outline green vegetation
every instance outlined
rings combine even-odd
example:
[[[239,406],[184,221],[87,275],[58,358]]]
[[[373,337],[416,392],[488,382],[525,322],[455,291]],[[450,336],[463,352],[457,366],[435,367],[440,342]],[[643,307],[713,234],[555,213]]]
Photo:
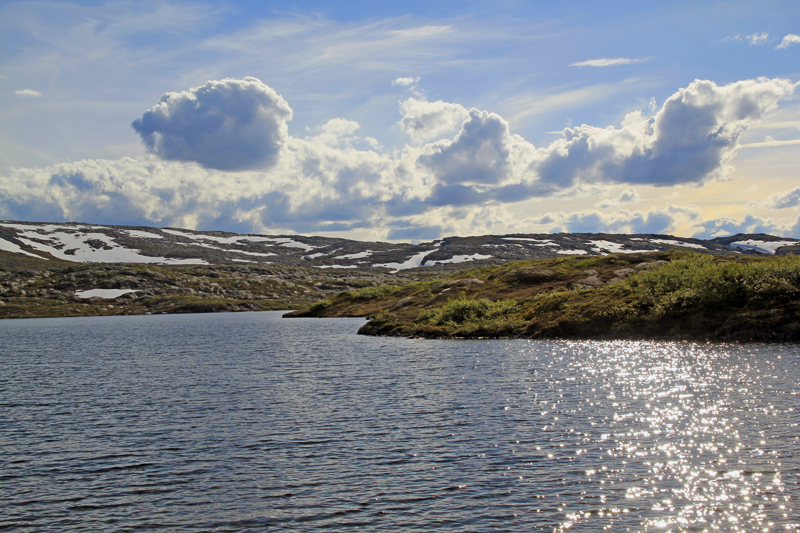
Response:
[[[448,329],[451,335],[462,336],[491,335],[496,336],[511,333],[522,324],[510,317],[519,304],[513,299],[494,302],[485,298],[475,298],[462,294],[457,297],[449,300],[442,306],[422,310],[413,322],[423,326],[443,327]]]
[[[612,255],[592,258],[561,258],[527,261],[477,269],[432,282],[411,284],[385,291],[375,291],[369,300],[344,293],[331,299],[324,309],[316,309],[312,316],[374,316],[361,330],[365,334],[437,337],[623,338],[747,339],[800,341],[800,256],[762,258],[706,255],[689,252],[670,251],[647,254]],[[298,311],[294,316],[309,316],[306,311]]]
[[[684,309],[699,307],[709,308],[719,306],[734,307],[792,301],[800,292],[800,256],[783,256],[764,261],[738,261],[718,262],[712,257],[699,255],[670,263],[662,268],[634,276],[628,281],[627,288],[635,294],[642,305],[649,309],[649,316],[661,316],[679,313]]]
[[[395,285],[381,285],[379,286],[368,286],[345,293],[351,300],[371,300],[395,294],[402,288]]]

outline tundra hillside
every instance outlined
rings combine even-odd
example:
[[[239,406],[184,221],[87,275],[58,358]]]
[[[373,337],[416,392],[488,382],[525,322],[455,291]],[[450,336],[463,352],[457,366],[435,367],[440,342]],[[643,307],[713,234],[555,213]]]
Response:
[[[585,258],[571,257],[522,261],[461,272],[440,280],[365,288],[340,294],[285,316],[367,316],[372,319],[360,329],[361,334],[439,338],[518,337],[531,338],[744,340],[800,340],[800,256],[761,257],[717,256],[678,251],[641,254],[624,254]]]
[[[267,265],[199,265],[85,264],[59,261],[54,258],[48,261],[0,251],[0,318],[18,318],[122,315],[295,309],[343,291],[364,287],[422,279],[423,274],[400,276],[377,272],[319,270],[299,267]],[[82,291],[115,290],[121,295],[114,297],[86,297]]]

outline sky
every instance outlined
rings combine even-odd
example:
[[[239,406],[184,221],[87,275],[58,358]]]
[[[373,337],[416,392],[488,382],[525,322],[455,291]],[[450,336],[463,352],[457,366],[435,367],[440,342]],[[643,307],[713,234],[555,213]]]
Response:
[[[363,240],[419,242],[448,236],[563,232],[658,233],[701,238],[760,232],[800,238],[800,3],[795,0],[658,2],[558,0],[431,1],[74,1],[0,1],[0,219],[168,227],[248,233],[323,235]]]

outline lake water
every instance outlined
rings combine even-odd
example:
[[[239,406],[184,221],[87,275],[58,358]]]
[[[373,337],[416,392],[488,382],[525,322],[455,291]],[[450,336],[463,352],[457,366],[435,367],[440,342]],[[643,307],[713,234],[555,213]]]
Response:
[[[246,530],[475,531],[782,531],[800,529],[800,351],[796,345],[633,342],[443,341],[357,337],[361,319],[281,319],[279,313],[227,314],[12,320],[0,321],[0,531],[242,531]]]

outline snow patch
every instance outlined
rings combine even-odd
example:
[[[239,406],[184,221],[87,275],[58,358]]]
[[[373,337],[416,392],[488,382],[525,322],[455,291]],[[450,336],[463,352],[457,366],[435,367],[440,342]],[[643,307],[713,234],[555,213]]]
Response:
[[[165,238],[161,235],[153,233],[137,230],[121,230],[126,233],[132,237],[138,238],[149,239],[161,239]]]
[[[464,262],[480,260],[492,258],[492,255],[483,255],[478,253],[470,255],[457,255],[445,260],[436,260],[432,262],[435,264],[462,263]]]
[[[276,243],[277,245],[288,248],[298,248],[307,251],[313,250],[317,247],[296,241],[287,238],[284,242]]]
[[[531,242],[534,246],[559,246],[559,244],[547,239],[518,238],[507,237],[502,240],[523,241]]]
[[[699,244],[667,239],[651,239],[650,242],[653,243],[672,245],[700,249],[704,250],[708,248]]]
[[[365,258],[370,256],[375,252],[368,250],[363,252],[345,255],[335,257],[334,259],[358,259]]]
[[[574,249],[576,250],[559,250],[555,253],[565,255],[586,255],[588,252],[585,250],[580,250]]]
[[[129,289],[93,289],[89,290],[76,291],[75,294],[78,298],[83,298],[85,299],[95,297],[109,299],[113,299],[125,294],[133,292],[138,292],[137,290]]]
[[[314,268],[327,269],[331,268],[344,269],[352,269],[359,268],[355,265],[322,265],[320,266],[314,266]]]
[[[381,267],[391,269],[395,272],[402,270],[423,266],[425,262],[424,257],[432,252],[429,250],[428,250],[417,253],[403,263],[396,263],[374,264],[373,267]]]
[[[654,250],[637,250],[623,249],[623,244],[608,241],[598,240],[596,241],[589,241],[592,245],[600,251],[605,251],[609,253],[621,253],[626,254],[644,252],[651,252]]]
[[[239,235],[232,237],[222,237],[200,234],[194,234],[176,230],[162,229],[163,232],[172,235],[186,238],[194,240],[200,240],[211,241],[223,244],[235,244],[240,241],[257,242],[255,243],[265,242],[276,243],[278,242],[291,241],[291,239],[277,238],[257,236],[245,236]]]
[[[0,237],[0,250],[15,253],[27,255],[39,259],[50,260],[40,256],[27,251],[23,249],[16,244],[5,240]]]
[[[785,246],[798,245],[799,241],[764,241],[754,240],[750,240],[733,242],[729,246],[756,251],[763,253],[775,254],[778,248]]]
[[[230,249],[220,249],[223,251],[231,253],[246,254],[244,255],[258,256],[263,257],[276,256],[277,254],[269,252],[265,253],[257,252],[253,252],[240,250]]]
[[[199,259],[170,259],[162,257],[153,257],[140,255],[140,250],[124,248],[114,241],[112,237],[103,233],[84,233],[76,230],[72,227],[64,227],[71,232],[57,231],[58,226],[50,225],[37,227],[38,231],[31,230],[31,226],[24,226],[18,225],[20,230],[17,235],[18,240],[38,251],[49,253],[55,257],[66,261],[75,262],[138,263],[180,264],[184,265],[195,264],[208,265],[206,261]],[[102,246],[92,246],[89,241],[102,241]],[[45,227],[50,231],[45,234],[40,233]]]

